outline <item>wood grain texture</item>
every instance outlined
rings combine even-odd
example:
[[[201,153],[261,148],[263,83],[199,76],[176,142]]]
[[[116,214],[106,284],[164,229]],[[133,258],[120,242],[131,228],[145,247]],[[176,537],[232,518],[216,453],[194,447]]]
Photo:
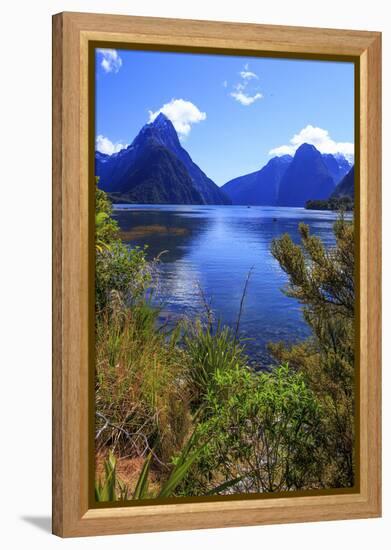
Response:
[[[53,23],[53,71],[52,133],[53,141],[52,174],[52,202],[53,234],[52,238],[53,246],[52,271],[52,317],[53,321],[52,360],[52,438],[53,442],[52,485],[52,514],[53,532],[61,533],[63,510],[63,481],[64,483],[62,452],[62,375],[63,371],[62,364],[62,211],[62,77],[62,18],[54,18]]]
[[[367,294],[361,298],[367,301],[366,327],[364,329],[367,335],[367,352],[366,361],[362,368],[366,370],[366,376],[367,392],[365,402],[367,409],[366,414],[368,464],[365,478],[368,484],[368,498],[380,512],[381,508],[381,37],[372,43],[365,52],[366,59],[363,65],[366,75],[363,79],[365,86],[362,96],[362,115],[366,122],[366,146],[361,153],[365,155],[366,179],[366,224],[363,219],[364,231],[366,235],[367,254],[361,261],[367,268]]]
[[[381,129],[380,125],[381,33],[288,27],[71,13],[63,13],[53,17],[53,532],[60,536],[73,536],[266,524],[288,522],[377,517],[381,512],[380,351],[381,247]],[[227,53],[260,55],[345,56],[360,61],[360,206],[359,210],[360,256],[360,339],[360,489],[358,493],[200,503],[152,505],[138,507],[88,509],[88,338],[89,324],[93,322],[88,308],[89,288],[88,252],[89,248],[88,168],[89,156],[88,125],[88,45],[90,41],[126,43],[137,47],[196,48]]]

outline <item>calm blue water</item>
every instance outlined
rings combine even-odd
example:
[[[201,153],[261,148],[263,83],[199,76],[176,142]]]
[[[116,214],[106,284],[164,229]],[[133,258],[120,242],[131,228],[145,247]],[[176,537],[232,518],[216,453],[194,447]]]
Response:
[[[287,278],[270,252],[271,241],[284,233],[289,233],[295,242],[300,242],[297,226],[302,221],[309,225],[311,232],[319,236],[327,246],[332,246],[334,241],[332,226],[337,214],[325,211],[309,211],[299,208],[215,206],[117,205],[114,216],[123,230],[133,230],[130,245],[148,245],[149,255],[153,257],[164,251],[159,268],[162,278],[155,300],[163,305],[162,318],[174,320],[183,315],[194,317],[205,311],[200,293],[200,287],[211,305],[215,318],[235,328],[242,292],[248,272],[253,268],[244,305],[240,329],[241,336],[248,339],[245,347],[253,360],[267,366],[271,361],[266,348],[267,342],[283,340],[290,343],[304,338],[310,333],[303,320],[300,305],[293,299],[286,297],[281,290],[287,282]],[[144,227],[148,226],[148,235],[142,235]]]

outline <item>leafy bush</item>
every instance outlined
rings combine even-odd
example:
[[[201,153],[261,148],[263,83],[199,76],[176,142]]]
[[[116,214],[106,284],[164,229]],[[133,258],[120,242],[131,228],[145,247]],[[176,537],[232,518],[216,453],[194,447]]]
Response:
[[[96,244],[97,253],[109,247],[110,243],[115,239],[118,231],[118,225],[112,217],[112,206],[105,192],[101,190],[96,185],[95,210],[95,222]],[[95,182],[98,186],[98,177]]]
[[[286,366],[277,367],[272,373],[255,374],[239,366],[226,370],[217,370],[205,399],[205,406],[208,412],[206,420],[200,424],[199,433],[206,444],[203,452],[178,491],[182,495],[199,495],[207,493],[218,483],[227,484],[225,490],[230,492],[229,483],[240,478],[235,487],[235,492],[271,492],[313,487],[318,487],[322,468],[318,453],[320,408],[313,393],[306,386],[303,375],[294,372]]]
[[[278,361],[288,361],[291,366],[303,373],[308,384],[317,397],[324,411],[320,427],[323,434],[322,449],[325,461],[328,465],[322,481],[323,486],[346,487],[354,485],[354,358],[355,340],[354,317],[355,308],[354,259],[355,255],[353,223],[346,221],[342,215],[333,226],[337,245],[331,249],[326,249],[318,237],[310,235],[308,226],[301,224],[300,228],[302,240],[301,246],[294,244],[287,234],[273,242],[272,253],[289,277],[289,283],[285,291],[287,295],[298,299],[303,305],[304,317],[311,329],[312,337],[305,342],[289,347],[281,343],[269,346]]]
[[[96,289],[95,293],[96,309],[98,313],[110,305],[114,293],[124,301],[135,301],[143,297],[145,292],[152,282],[152,264],[147,261],[145,250],[138,247],[130,248],[124,244],[117,238],[118,230],[118,225],[112,217],[112,206],[105,192],[96,188],[96,218],[95,222],[96,234],[96,261],[95,265],[96,273]]]
[[[137,247],[130,249],[125,245],[118,241],[113,241],[108,248],[104,249],[96,255],[96,307],[99,312],[109,306],[114,294],[119,295],[123,301],[135,302],[139,299],[142,299],[152,280],[151,271],[151,267],[146,258],[145,250],[141,249]]]

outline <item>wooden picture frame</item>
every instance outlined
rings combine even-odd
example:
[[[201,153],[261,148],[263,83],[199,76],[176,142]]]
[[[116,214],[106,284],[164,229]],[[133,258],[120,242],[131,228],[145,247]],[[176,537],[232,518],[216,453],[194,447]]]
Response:
[[[381,248],[381,34],[376,32],[291,27],[77,13],[63,13],[53,16],[53,533],[63,537],[238,526],[325,520],[379,517],[381,512]],[[89,473],[91,442],[89,426],[89,404],[91,400],[89,377],[91,357],[89,346],[94,314],[89,298],[91,278],[91,255],[89,251],[93,236],[90,202],[91,162],[89,151],[90,118],[89,113],[89,46],[91,42],[135,45],[139,48],[257,55],[310,58],[345,58],[355,62],[358,121],[356,130],[359,164],[358,180],[360,201],[357,211],[359,232],[359,303],[358,314],[359,384],[358,391],[359,443],[359,471],[357,486],[351,491],[323,495],[315,494],[234,500],[161,504],[155,503],[137,507],[90,507]]]

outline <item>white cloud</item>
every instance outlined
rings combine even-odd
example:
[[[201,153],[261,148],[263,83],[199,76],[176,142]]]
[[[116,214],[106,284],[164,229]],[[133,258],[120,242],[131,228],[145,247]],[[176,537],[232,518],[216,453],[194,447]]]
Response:
[[[187,136],[191,130],[192,124],[198,123],[206,119],[206,113],[199,110],[198,107],[191,102],[183,99],[173,99],[171,101],[165,104],[158,110],[154,112],[149,110],[149,122],[153,122],[159,113],[163,113],[166,117],[170,119],[175,129],[181,137]]]
[[[247,63],[244,65],[244,69],[239,73],[242,78],[246,80],[254,79],[258,79],[259,78],[257,74],[249,70],[249,63]]]
[[[107,74],[108,73],[112,72],[117,74],[122,65],[122,60],[118,53],[116,49],[97,49],[98,54],[100,54],[101,58],[101,66]]]
[[[249,64],[245,63],[243,70],[239,73],[241,80],[233,86],[233,90],[230,94],[231,98],[232,97],[242,105],[244,106],[248,106],[252,104],[256,101],[263,98],[263,94],[256,90],[258,89],[253,87],[251,91],[249,88],[249,83],[251,88],[250,81],[255,79],[258,80],[259,78],[257,74],[249,70]]]
[[[98,135],[96,138],[96,142],[95,145],[96,151],[106,154],[111,155],[120,151],[128,146],[128,144],[124,144],[119,142],[114,143],[108,138],[102,135]]]
[[[224,88],[227,88],[228,87],[228,83],[227,80],[224,80],[222,84]]]
[[[231,96],[244,106],[248,106],[255,102],[256,100],[260,99],[264,96],[260,93],[256,93],[255,95],[249,95],[242,91],[237,91],[235,92],[231,92]]]
[[[338,154],[338,153],[344,155],[347,159],[352,161],[354,156],[354,144],[349,142],[337,142],[332,139],[328,131],[319,127],[315,127],[311,125],[308,125],[291,138],[289,144],[284,145],[274,148],[269,151],[269,154],[279,156],[287,154],[293,155],[299,146],[305,143],[313,144],[321,153]]]

